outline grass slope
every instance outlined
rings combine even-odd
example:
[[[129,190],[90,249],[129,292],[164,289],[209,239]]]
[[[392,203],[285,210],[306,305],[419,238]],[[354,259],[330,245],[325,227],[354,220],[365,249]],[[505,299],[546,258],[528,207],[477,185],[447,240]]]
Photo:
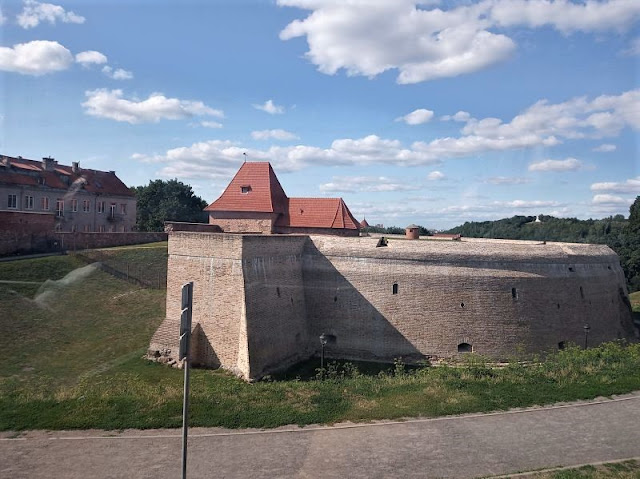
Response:
[[[40,286],[36,294],[25,295],[16,291],[13,284],[0,284],[0,347],[3,367],[0,371],[0,430],[95,428],[103,429],[177,427],[181,425],[182,371],[140,359],[153,332],[164,315],[164,291],[141,289],[98,270],[69,257],[57,257],[0,264],[0,280],[18,276],[36,281],[55,279]],[[325,381],[292,379],[247,384],[222,371],[193,370],[191,392],[191,425],[196,426],[249,427],[274,427],[290,423],[305,424],[422,416],[438,416],[589,398],[640,390],[640,345],[609,344],[586,351],[572,348],[553,354],[545,362],[527,367],[517,363],[496,370],[472,355],[462,367],[424,368],[408,371],[401,365],[378,374],[364,375],[351,365],[330,366]],[[167,254],[160,247],[157,254]]]
[[[573,468],[564,468],[561,470],[533,473],[518,477],[530,479],[640,479],[640,463],[635,460],[629,460],[627,461],[585,466]]]

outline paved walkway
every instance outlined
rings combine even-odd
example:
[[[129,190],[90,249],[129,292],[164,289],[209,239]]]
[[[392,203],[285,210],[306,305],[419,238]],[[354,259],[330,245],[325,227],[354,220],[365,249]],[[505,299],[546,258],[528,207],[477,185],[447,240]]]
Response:
[[[192,429],[189,441],[188,478],[413,478],[444,477],[465,478],[504,474],[548,467],[566,466],[640,457],[640,392],[611,399],[487,414],[366,424],[344,424],[332,427],[289,427],[263,431],[254,430]],[[13,439],[5,432],[0,439],[0,478],[180,478],[181,430],[130,431],[117,433],[105,431],[30,432]]]

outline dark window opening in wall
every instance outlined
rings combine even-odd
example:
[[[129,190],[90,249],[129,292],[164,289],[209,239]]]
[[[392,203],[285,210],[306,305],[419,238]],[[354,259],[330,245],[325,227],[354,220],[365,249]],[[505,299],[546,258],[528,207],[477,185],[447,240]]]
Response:
[[[282,297],[281,296],[280,288],[278,287],[276,287],[276,292],[278,297]]]
[[[247,194],[251,191],[251,187],[249,186],[241,186],[241,193],[243,194]]]
[[[472,351],[472,345],[468,343],[460,343],[457,348],[458,349],[458,353],[471,353]]]
[[[558,302],[557,307],[557,309],[560,309],[560,305]]]
[[[376,247],[387,247],[388,245],[387,239],[383,237],[381,237],[378,241],[376,245]]]
[[[463,309],[465,305],[464,302],[461,302],[460,305]]]
[[[611,270],[612,269],[610,265],[606,267],[609,269],[607,270]]]
[[[584,293],[583,288],[584,287],[580,286],[580,294],[582,299],[584,299]]]
[[[570,272],[574,272],[574,268],[572,267],[570,267],[568,268]]]
[[[293,297],[290,298],[291,304],[295,303],[294,302],[294,301]]]
[[[511,290],[512,298],[514,299],[518,299],[518,293],[516,288],[512,288]]]
[[[564,350],[566,345],[565,346],[565,341],[560,341],[558,344],[558,349],[560,350]]]
[[[334,302],[337,302],[337,298],[338,300],[337,296],[334,296]]]
[[[398,283],[394,283],[392,287],[392,294],[396,295],[397,293],[398,295]]]

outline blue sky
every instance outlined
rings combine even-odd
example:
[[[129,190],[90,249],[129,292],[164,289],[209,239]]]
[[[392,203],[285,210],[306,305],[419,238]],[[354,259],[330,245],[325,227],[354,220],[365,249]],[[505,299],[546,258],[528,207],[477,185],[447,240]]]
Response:
[[[520,214],[588,218],[624,213],[640,190],[640,2],[631,0],[488,0],[474,1],[342,0],[127,1],[73,2],[0,1],[0,154],[36,159],[50,155],[66,165],[78,160],[83,167],[115,171],[127,185],[140,185],[157,178],[178,178],[209,202],[217,198],[246,156],[249,161],[271,161],[288,196],[342,196],[357,218],[387,225],[421,224],[431,228],[447,228],[467,221],[494,219]]]

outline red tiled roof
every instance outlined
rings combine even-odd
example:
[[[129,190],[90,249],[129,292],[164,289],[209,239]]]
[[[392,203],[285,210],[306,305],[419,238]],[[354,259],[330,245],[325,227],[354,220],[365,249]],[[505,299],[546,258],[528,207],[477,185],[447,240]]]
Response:
[[[362,228],[366,228],[370,227],[369,223],[365,220],[367,219],[365,217],[360,223],[360,227]]]
[[[287,197],[278,180],[269,162],[245,162],[220,197],[205,209],[205,211],[233,211],[252,212],[285,213],[287,201]],[[249,188],[248,192],[243,193],[243,188]]]
[[[359,224],[341,198],[288,198],[281,186],[269,162],[245,162],[220,197],[204,210],[207,211],[275,213],[280,215],[274,224],[281,227],[359,229]]]
[[[111,194],[123,196],[135,196],[128,187],[112,172],[80,168],[75,174],[70,166],[55,164],[53,171],[45,171],[41,161],[37,161],[20,158],[8,158],[12,167],[0,176],[0,182],[12,184],[31,185],[40,185],[38,178],[44,178],[44,185],[51,188],[68,189],[75,181],[80,180],[84,182],[83,190],[94,193]],[[66,177],[69,181],[62,181]]]
[[[289,198],[287,213],[276,221],[276,226],[310,228],[359,229],[359,223],[353,216],[344,202],[341,198]]]

